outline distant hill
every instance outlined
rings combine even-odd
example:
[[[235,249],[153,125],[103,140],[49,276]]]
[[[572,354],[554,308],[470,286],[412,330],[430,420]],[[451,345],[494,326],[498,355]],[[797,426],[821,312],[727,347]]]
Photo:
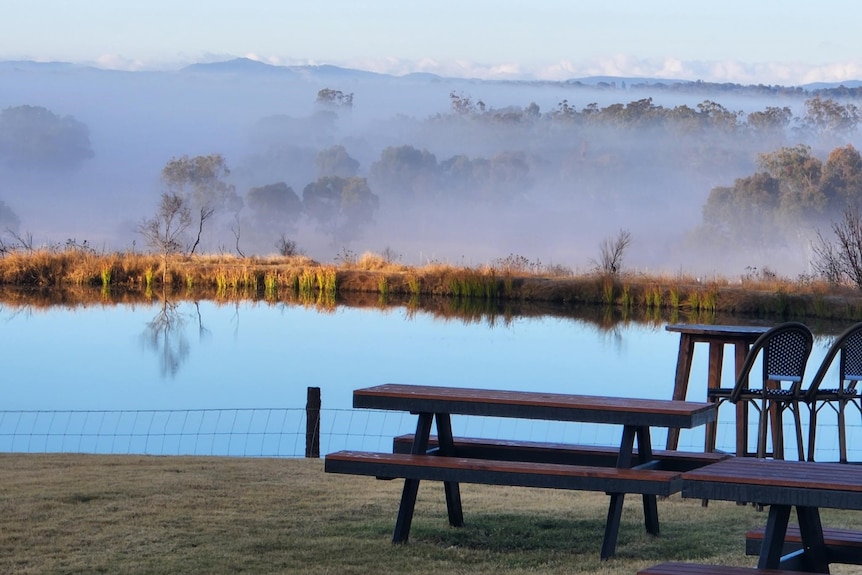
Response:
[[[619,91],[633,90],[665,93],[706,94],[731,94],[735,95],[809,97],[816,95],[841,99],[862,99],[862,80],[810,83],[802,86],[756,85],[694,81],[666,78],[603,76],[591,76],[558,81],[536,80],[483,80],[464,78],[445,77],[430,73],[418,72],[398,76],[329,65],[306,65],[282,66],[245,58],[237,58],[224,61],[192,64],[179,70],[180,74],[214,74],[218,75],[291,77],[329,81],[374,80],[378,79],[390,81],[407,80],[415,82],[468,82],[472,84],[554,86]],[[62,62],[0,61],[0,71],[7,72],[23,71],[34,72],[65,72],[84,70],[106,74],[137,74],[133,72],[103,69],[88,65]],[[159,71],[147,71],[157,75]]]
[[[270,64],[246,58],[236,58],[228,61],[192,64],[181,69],[181,72],[208,73],[257,74],[277,74],[330,77],[352,78],[365,78],[385,75],[359,70],[338,67],[331,65],[318,65],[284,66]]]

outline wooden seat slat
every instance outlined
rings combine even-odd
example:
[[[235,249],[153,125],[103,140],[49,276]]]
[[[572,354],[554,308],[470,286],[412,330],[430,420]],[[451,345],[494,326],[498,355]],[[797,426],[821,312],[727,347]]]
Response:
[[[823,527],[823,533],[824,541],[834,562],[856,564],[862,562],[859,551],[862,546],[862,531],[846,529]],[[801,532],[797,525],[788,525],[786,532],[782,553],[786,554],[794,552],[802,548]],[[765,534],[765,528],[752,529],[746,533],[746,555],[758,555],[761,550]]]
[[[666,562],[638,571],[638,575],[799,575],[799,571],[793,571],[778,569],[759,569],[751,567],[747,567],[677,562]]]
[[[325,456],[325,472],[374,476],[380,478],[404,478],[465,483],[473,483],[566,489],[667,496],[678,491],[681,486],[681,472],[650,469],[630,469],[601,466],[573,465],[449,457],[439,457],[398,453],[393,454],[372,452],[341,451]]]
[[[563,443],[464,437],[454,437],[455,451],[452,456],[462,457],[554,463],[565,463],[615,466],[620,449],[609,446],[594,446]],[[686,471],[729,458],[730,454],[720,453],[687,452],[671,450],[656,450],[651,452],[660,469],[672,471]],[[414,438],[413,434],[405,434],[393,438],[393,453],[410,453]],[[436,435],[429,438],[429,449],[436,449],[439,445]],[[634,458],[637,459],[638,450],[634,449]]]

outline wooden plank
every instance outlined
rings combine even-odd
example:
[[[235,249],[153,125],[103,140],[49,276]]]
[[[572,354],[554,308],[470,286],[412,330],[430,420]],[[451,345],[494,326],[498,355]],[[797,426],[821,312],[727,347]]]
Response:
[[[503,460],[587,465],[596,466],[615,466],[619,452],[619,448],[607,446],[592,446],[562,443],[512,440],[502,440],[485,438],[455,437],[455,456],[461,457]],[[686,452],[670,450],[655,450],[652,455],[655,460],[655,468],[670,471],[687,471],[728,458],[729,454],[720,453]],[[393,438],[393,453],[410,453],[414,436],[409,433]],[[437,445],[437,437],[431,436],[428,449],[435,449]],[[635,448],[633,455],[636,460],[638,452]]]
[[[784,505],[821,508],[862,509],[862,467],[844,464],[777,460],[735,457],[684,473],[683,497],[749,502],[753,502],[765,505]]]
[[[862,564],[862,531],[834,528],[823,528],[823,535],[830,562],[849,564]],[[782,554],[788,554],[802,549],[801,533],[798,525],[791,525],[787,528]],[[746,533],[746,555],[759,555],[764,540],[765,528],[757,528]]]
[[[667,496],[678,491],[681,483],[681,473],[649,469],[626,469],[578,465],[567,465],[420,455],[346,451],[342,451],[326,455],[325,472],[374,476],[380,478],[403,478],[470,483],[595,491]]]
[[[692,482],[715,482],[733,484],[777,485],[790,488],[804,488],[815,487],[820,490],[833,490],[862,492],[862,468],[846,464],[750,458],[731,458],[687,473],[685,479]]]
[[[758,569],[750,567],[744,567],[724,565],[716,565],[692,563],[674,562],[667,562],[638,571],[638,575],[799,575],[799,571],[795,571],[772,569]]]
[[[396,384],[385,384],[354,391],[353,406],[359,408],[384,409],[406,411],[554,420],[656,427],[690,428],[715,420],[717,407],[713,403],[548,393]]]

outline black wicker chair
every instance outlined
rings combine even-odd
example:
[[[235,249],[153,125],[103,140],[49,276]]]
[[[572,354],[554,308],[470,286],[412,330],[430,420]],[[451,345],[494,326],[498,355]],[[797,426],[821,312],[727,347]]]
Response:
[[[789,409],[793,412],[796,428],[797,449],[800,460],[805,459],[801,417],[799,408],[805,397],[802,385],[806,364],[813,346],[813,334],[804,324],[797,322],[786,322],[772,328],[757,339],[749,351],[734,387],[710,389],[707,394],[708,400],[720,404],[725,401],[735,403],[744,402],[742,421],[737,421],[737,427],[744,426],[747,431],[749,407],[754,407],[759,416],[757,448],[755,452],[736,453],[737,456],[755,455],[762,458],[769,456],[780,459],[784,458],[783,421],[783,412]],[[762,361],[762,379],[753,386],[750,385],[750,374],[758,359]],[[767,438],[771,426],[772,436],[772,453],[767,452]]]
[[[857,383],[862,379],[862,321],[847,329],[835,339],[826,354],[806,393],[805,402],[809,408],[808,460],[814,461],[818,411],[827,405],[836,411],[838,423],[839,462],[847,462],[846,418],[845,412],[847,404],[853,403],[862,409]],[[822,388],[823,381],[835,361],[838,356],[838,387]]]

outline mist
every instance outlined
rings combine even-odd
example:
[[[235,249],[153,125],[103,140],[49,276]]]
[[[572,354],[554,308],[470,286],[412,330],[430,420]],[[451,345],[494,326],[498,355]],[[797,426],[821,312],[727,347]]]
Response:
[[[73,171],[0,169],[0,199],[18,215],[18,234],[31,234],[37,246],[85,241],[96,250],[146,250],[138,228],[143,218],[152,217],[165,187],[159,176],[166,163],[175,157],[221,154],[231,170],[228,180],[246,205],[233,220],[225,213],[204,233],[202,251],[264,255],[275,253],[279,237],[290,237],[304,254],[320,261],[333,261],[351,254],[388,250],[406,264],[491,264],[512,255],[581,272],[590,270],[602,240],[626,229],[633,239],[624,261],[627,269],[655,273],[739,276],[749,268],[769,266],[779,273],[794,275],[808,271],[807,239],[815,230],[804,230],[796,244],[776,246],[753,245],[717,252],[695,236],[709,192],[755,172],[758,154],[802,142],[792,129],[781,135],[726,136],[719,131],[689,138],[650,126],[568,125],[559,119],[567,106],[579,111],[649,100],[649,105],[672,109],[711,101],[740,116],[772,107],[789,107],[795,116],[801,114],[806,96],[780,91],[774,95],[735,91],[669,90],[665,84],[612,80],[593,83],[500,82],[447,79],[426,75],[395,77],[327,67],[281,68],[238,61],[169,72],[118,72],[60,64],[0,63],[0,110],[18,106],[41,106],[62,117],[70,116],[87,127],[93,156]],[[378,202],[371,219],[345,233],[333,233],[309,218],[264,227],[246,202],[248,190],[283,182],[301,198],[306,187],[321,176],[318,153],[339,145],[358,163],[354,175],[365,179]],[[428,166],[406,175],[381,161],[385,151],[407,147],[422,153]],[[323,88],[353,95],[351,106],[322,106],[317,97]],[[456,113],[455,102],[466,108]]]

